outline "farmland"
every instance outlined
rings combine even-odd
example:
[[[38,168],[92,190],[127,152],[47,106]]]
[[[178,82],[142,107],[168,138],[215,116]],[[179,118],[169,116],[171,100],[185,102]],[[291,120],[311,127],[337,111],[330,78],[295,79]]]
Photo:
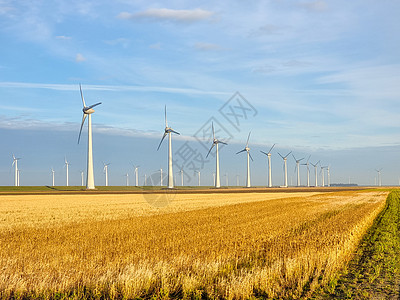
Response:
[[[284,193],[176,194],[165,200],[168,205],[148,205],[154,200],[139,194],[51,195],[0,195],[0,293],[3,298],[16,297],[133,298],[241,298],[260,297],[289,298],[308,297],[317,289],[327,287],[336,280],[336,275],[350,260],[359,243],[385,205],[387,191],[368,190],[362,191]]]

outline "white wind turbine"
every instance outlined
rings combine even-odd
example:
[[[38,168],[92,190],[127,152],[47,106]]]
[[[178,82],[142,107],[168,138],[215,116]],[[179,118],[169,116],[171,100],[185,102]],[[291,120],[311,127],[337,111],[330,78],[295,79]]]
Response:
[[[66,168],[66,186],[69,186],[69,166],[70,164],[67,160],[65,156],[65,163],[64,167]]]
[[[80,84],[80,91],[83,107],[82,112],[83,110],[83,116],[78,139],[78,144],[79,144],[82,128],[86,119],[87,116],[88,118],[88,143],[87,166],[87,173],[86,188],[89,189],[95,189],[94,179],[93,162],[93,155],[92,132],[92,127],[91,114],[95,112],[93,108],[96,106],[101,104],[101,102],[88,106],[86,106],[84,99],[82,90]]]
[[[104,168],[103,167],[103,171],[105,174],[105,186],[108,186],[108,165],[109,167],[110,163],[107,164],[103,162]]]
[[[273,145],[268,152],[269,153],[267,153],[263,151],[260,152],[264,154],[267,155],[268,159],[268,187],[272,187],[272,178],[271,161],[271,152],[275,145],[274,143]]]
[[[249,133],[245,148],[242,150],[236,153],[237,154],[238,154],[245,151],[247,152],[247,172],[246,183],[246,187],[251,187],[250,178],[250,158],[253,162],[253,158],[251,156],[250,152],[250,148],[248,146],[250,136],[251,132],[249,132]]]
[[[163,170],[161,167],[159,171],[160,171],[160,186],[163,186]]]
[[[15,171],[14,178],[14,184],[15,186],[19,186],[19,173],[18,164],[18,160],[22,159],[20,158],[16,158],[13,153],[12,155],[13,159],[12,166],[14,166],[14,173]]]
[[[202,185],[201,184],[201,179],[200,175],[201,175],[199,170],[197,170],[194,172],[198,173],[198,186]]]
[[[322,187],[325,187],[325,183],[324,174],[325,173],[324,170],[327,169],[327,166],[321,166],[322,180]]]
[[[376,169],[375,170],[378,174],[378,185],[381,186],[382,185],[381,176],[381,172],[383,168],[379,169],[380,170]]]
[[[52,180],[52,185],[54,188],[55,184],[55,172],[53,168],[51,168]]]
[[[220,177],[219,160],[219,156],[218,145],[219,143],[227,145],[227,143],[220,141],[216,138],[215,139],[215,134],[214,130],[213,123],[212,124],[213,143],[209,151],[206,156],[206,159],[215,145],[216,149],[216,170],[215,174],[214,183],[216,188],[220,188]]]
[[[84,186],[84,171],[80,171],[81,177],[81,186]]]
[[[133,168],[134,166],[135,180],[135,186],[137,187],[139,185],[138,180],[139,177],[138,172],[138,168],[140,167],[139,165],[137,166],[134,165]]]
[[[297,186],[299,187],[301,185],[300,180],[300,161],[304,159],[305,158],[297,159],[295,157],[293,153],[292,155],[296,163],[296,165],[295,169],[297,169]]]
[[[311,156],[311,154],[308,158],[306,163],[300,165],[304,165],[307,166],[307,187],[310,187],[310,173],[309,166],[310,162],[309,164],[309,160]]]
[[[287,170],[287,157],[290,155],[292,151],[290,151],[286,156],[282,156],[278,151],[278,153],[283,160],[284,162],[284,187],[288,187],[288,183]]]
[[[318,180],[317,169],[317,165],[321,162],[319,161],[314,164],[312,163],[310,164],[313,166],[315,170],[315,187],[319,186],[318,185]]]
[[[124,175],[126,178],[126,186],[129,186],[129,173],[127,173]]]
[[[330,165],[328,165],[327,168],[327,173],[328,187],[330,187]]]
[[[179,135],[181,134],[177,132],[172,129],[172,128],[168,126],[167,120],[167,116],[166,105],[165,108],[165,128],[163,136],[157,149],[157,151],[158,151],[165,137],[168,135],[168,140],[169,144],[168,151],[168,188],[172,188],[174,187],[173,180],[173,176],[172,157],[172,137],[171,133],[174,133]]]
[[[183,169],[181,169],[177,172],[180,173],[181,181],[181,186],[185,185],[184,184]]]

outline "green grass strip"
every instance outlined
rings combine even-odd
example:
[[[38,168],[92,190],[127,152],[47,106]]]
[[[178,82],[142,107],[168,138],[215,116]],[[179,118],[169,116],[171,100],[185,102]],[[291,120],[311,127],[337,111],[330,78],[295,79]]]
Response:
[[[344,273],[337,282],[332,282],[331,289],[321,298],[358,299],[398,299],[399,294],[400,272],[400,191],[392,191],[388,196],[386,202],[386,206],[376,219],[372,227],[362,241],[354,259],[350,263]]]

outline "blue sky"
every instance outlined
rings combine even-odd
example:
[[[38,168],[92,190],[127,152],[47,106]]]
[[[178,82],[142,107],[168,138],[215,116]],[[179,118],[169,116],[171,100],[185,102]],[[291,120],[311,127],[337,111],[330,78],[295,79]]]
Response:
[[[173,137],[175,153],[188,142],[199,156],[208,152],[194,136],[213,120],[223,127],[221,138],[229,139],[229,145],[221,152],[221,168],[227,172],[232,183],[237,173],[244,179],[245,157],[234,154],[244,147],[248,132],[252,131],[250,145],[255,160],[252,166],[253,184],[266,183],[266,159],[258,150],[268,150],[273,143],[278,144],[273,152],[274,184],[282,185],[282,162],[276,151],[287,152],[291,150],[299,157],[311,157],[311,161],[331,165],[332,182],[348,182],[348,178],[360,184],[373,184],[376,176],[375,169],[382,169],[383,184],[399,184],[400,124],[400,68],[399,1],[355,1],[171,1],[167,3],[147,1],[15,1],[0,0],[0,133],[2,140],[0,155],[0,185],[13,185],[11,154],[20,157],[21,185],[50,185],[50,167],[56,169],[56,185],[65,183],[64,155],[71,161],[71,184],[79,184],[79,171],[85,168],[87,137],[84,130],[81,145],[76,144],[82,114],[79,87],[81,82],[87,105],[102,101],[93,116],[95,172],[97,185],[104,184],[102,161],[110,162],[110,184],[124,185],[123,173],[130,172],[133,179],[133,164],[141,164],[140,174],[152,174],[160,167],[166,169],[167,145],[156,151],[164,126],[164,105],[167,105],[169,124],[182,135]],[[232,124],[223,109],[229,107],[236,91],[253,107],[236,125]],[[205,185],[210,178],[214,165],[212,160],[201,165]],[[289,172],[295,182],[293,158],[289,163]],[[188,179],[193,178],[187,166]],[[301,169],[304,184],[305,169]]]

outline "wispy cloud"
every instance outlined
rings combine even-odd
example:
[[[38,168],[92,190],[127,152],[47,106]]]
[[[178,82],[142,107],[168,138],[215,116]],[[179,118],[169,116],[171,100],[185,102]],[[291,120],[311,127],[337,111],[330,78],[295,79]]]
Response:
[[[164,8],[160,8],[158,9],[149,9],[141,12],[135,13],[121,12],[117,17],[121,19],[132,19],[130,20],[139,19],[144,19],[155,20],[170,21],[185,22],[189,23],[209,19],[214,13],[214,12],[197,8],[198,9],[186,10],[180,10]]]
[[[326,2],[324,1],[322,1],[318,0],[320,1],[316,1],[304,2],[298,4],[298,6],[310,11],[319,12],[326,11],[328,8],[328,6]]]
[[[162,87],[152,86],[130,86],[94,85],[88,85],[84,85],[85,90],[110,91],[127,91],[150,92],[162,92],[167,93],[190,94],[201,94],[224,95],[230,95],[230,92],[218,91],[209,91],[193,89],[185,88]],[[9,88],[17,88],[40,89],[62,90],[65,91],[75,91],[77,88],[77,84],[56,84],[36,83],[14,82],[0,82],[0,87]]]
[[[194,46],[196,49],[204,51],[217,51],[225,49],[221,46],[217,44],[209,43],[204,43],[198,42],[200,43],[196,43]]]
[[[60,36],[56,36],[56,39],[63,40],[71,40],[71,37],[62,35],[58,35]]]
[[[80,53],[79,52],[76,56],[75,60],[77,61],[75,62],[82,62],[86,61],[86,58]]]

